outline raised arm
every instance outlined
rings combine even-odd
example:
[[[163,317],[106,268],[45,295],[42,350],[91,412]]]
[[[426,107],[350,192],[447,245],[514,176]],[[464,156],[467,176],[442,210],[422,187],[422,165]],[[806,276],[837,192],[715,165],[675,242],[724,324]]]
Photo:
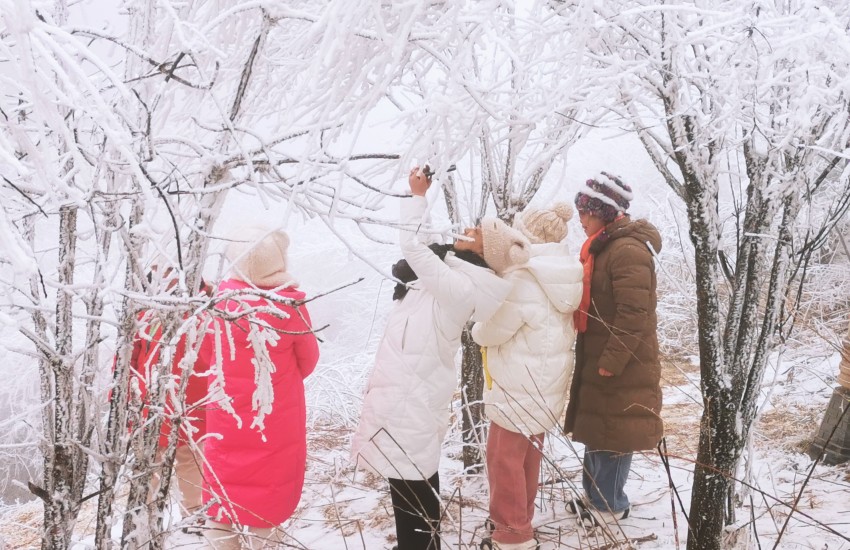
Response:
[[[400,213],[400,220],[402,227],[400,231],[400,243],[402,254],[422,285],[441,303],[448,304],[461,300],[468,300],[473,289],[471,281],[465,276],[449,268],[444,261],[431,251],[422,240],[418,232],[427,209],[427,201],[424,195],[430,185],[430,179],[418,173],[418,168],[410,173],[409,182],[413,197],[401,200]]]

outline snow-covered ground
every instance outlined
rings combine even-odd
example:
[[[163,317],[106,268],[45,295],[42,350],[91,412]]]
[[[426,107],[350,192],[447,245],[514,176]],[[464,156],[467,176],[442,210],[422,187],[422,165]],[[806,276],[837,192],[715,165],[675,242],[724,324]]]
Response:
[[[773,390],[772,403],[756,430],[749,485],[735,525],[729,528],[729,548],[773,548],[779,532],[785,531],[777,548],[829,550],[850,548],[850,465],[832,467],[818,465],[807,482],[812,462],[801,450],[816,430],[830,392],[822,385],[835,373],[837,354],[814,358],[809,354],[783,362]],[[684,547],[699,415],[696,367],[688,363],[675,366],[665,364],[665,409],[669,474],[657,452],[636,455],[627,489],[633,501],[632,516],[608,530],[585,531],[566,510],[563,504],[580,489],[580,463],[582,448],[559,434],[548,434],[535,523],[542,550],[565,548],[611,548],[629,538],[636,547],[661,549]],[[322,550],[391,548],[394,532],[387,487],[383,480],[351,471],[347,451],[352,418],[314,413],[310,428],[309,467],[302,501],[294,517],[284,525],[287,543],[296,548]],[[487,513],[487,489],[484,474],[463,474],[458,431],[453,429],[447,439],[441,470],[442,494],[446,509],[443,524],[444,548],[477,548]],[[39,505],[33,502],[7,508],[2,516],[0,531],[9,548],[37,548]],[[335,378],[320,371],[310,387],[311,403],[336,395],[342,404],[359,389],[351,381],[360,378],[371,347],[350,355],[350,378]],[[179,531],[179,518],[173,518],[174,530],[167,543],[170,548],[204,548],[203,538]],[[84,531],[94,526],[90,515],[82,515],[79,550],[90,547]],[[798,506],[784,530],[793,501],[802,493]],[[755,520],[757,540],[750,524]],[[337,364],[338,373],[346,372]]]
[[[850,507],[850,465],[835,467],[817,466],[808,480],[812,462],[801,450],[816,430],[829,395],[822,384],[836,369],[836,354],[812,360],[810,355],[783,362],[773,390],[772,405],[758,426],[752,451],[751,473],[735,525],[729,528],[729,548],[773,548],[780,532],[784,532],[777,548],[830,550],[850,548]],[[688,363],[677,365],[665,364],[665,416],[670,474],[656,451],[636,455],[627,489],[633,501],[632,516],[608,530],[585,531],[565,509],[564,503],[580,489],[581,448],[559,434],[548,434],[535,523],[542,550],[562,548],[610,548],[629,539],[636,547],[661,549],[684,547],[699,415],[696,367]],[[311,424],[307,479],[299,510],[284,526],[287,544],[293,547],[319,550],[352,549],[389,549],[395,536],[388,493],[384,480],[352,471],[347,452],[351,418],[316,413]],[[484,474],[463,474],[459,454],[459,433],[453,429],[447,439],[441,470],[442,494],[446,509],[443,524],[444,548],[477,548],[487,513],[487,488]],[[32,503],[6,509],[0,531],[12,548],[36,548],[39,505]],[[326,399],[346,386],[355,395],[358,388],[349,379],[339,378],[330,385],[331,376],[320,373],[310,388],[311,401]],[[179,531],[179,518],[173,518],[174,530],[167,543],[170,548],[204,548],[203,538]],[[84,531],[94,525],[85,515],[80,525],[81,540],[76,549],[90,548]],[[370,349],[351,355],[351,371],[360,371]],[[785,526],[792,505],[802,492],[797,508]],[[755,520],[757,539],[750,525]]]

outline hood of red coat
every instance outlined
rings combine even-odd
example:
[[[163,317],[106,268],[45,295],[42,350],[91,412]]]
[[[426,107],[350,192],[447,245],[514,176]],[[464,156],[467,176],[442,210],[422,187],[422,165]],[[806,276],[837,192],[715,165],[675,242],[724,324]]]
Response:
[[[301,300],[306,297],[306,293],[300,290],[295,286],[290,286],[277,290],[270,288],[256,287],[250,284],[240,280],[231,278],[224,280],[220,283],[218,288],[219,292],[223,292],[235,290],[256,289],[267,291],[274,291],[274,293],[286,298],[297,300]]]

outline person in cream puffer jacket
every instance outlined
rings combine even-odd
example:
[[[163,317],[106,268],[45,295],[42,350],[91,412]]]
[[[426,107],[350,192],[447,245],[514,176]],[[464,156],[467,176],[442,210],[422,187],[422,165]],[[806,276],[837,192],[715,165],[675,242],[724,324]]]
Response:
[[[517,549],[534,548],[536,544],[531,525],[537,488],[544,434],[558,424],[565,407],[568,384],[573,370],[575,333],[573,314],[581,300],[583,268],[577,258],[570,255],[568,246],[560,242],[567,234],[567,222],[572,216],[572,209],[568,203],[558,203],[552,209],[528,210],[516,219],[515,226],[532,242],[530,260],[525,264],[512,267],[503,273],[504,279],[512,283],[512,291],[495,315],[485,322],[475,324],[472,333],[473,339],[485,349],[485,412],[491,422],[487,448],[488,479],[490,486],[490,515],[495,527],[492,537],[493,548]]]

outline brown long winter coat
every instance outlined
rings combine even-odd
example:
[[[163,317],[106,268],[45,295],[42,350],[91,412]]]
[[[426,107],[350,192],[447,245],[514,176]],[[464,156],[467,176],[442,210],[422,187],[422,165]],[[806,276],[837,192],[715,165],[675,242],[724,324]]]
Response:
[[[656,285],[653,257],[647,243],[657,252],[661,250],[661,240],[657,229],[647,221],[624,217],[606,226],[608,241],[600,240],[590,248],[595,257],[590,289],[591,301],[586,332],[577,336],[576,361],[565,423],[565,432],[573,432],[573,439],[597,450],[627,452],[654,449],[663,435],[663,424],[660,415],[662,400],[657,338]],[[600,367],[612,373],[614,377],[602,377],[597,373]]]

